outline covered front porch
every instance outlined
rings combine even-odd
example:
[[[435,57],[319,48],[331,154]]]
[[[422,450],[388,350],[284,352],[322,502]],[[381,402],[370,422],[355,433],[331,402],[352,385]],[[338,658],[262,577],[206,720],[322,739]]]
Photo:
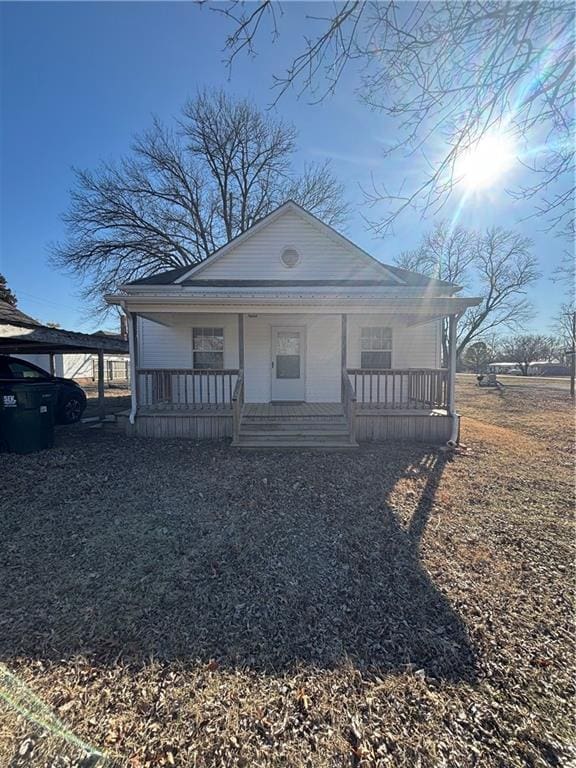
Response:
[[[254,311],[235,313],[221,307],[201,310],[131,312],[130,335],[134,384],[128,431],[140,435],[209,439],[232,438],[232,445],[251,447],[274,444],[356,446],[360,440],[417,439],[443,443],[453,434],[456,313],[449,315],[449,365],[441,366],[439,350],[443,307],[425,308],[416,304],[412,307],[358,307],[346,312],[311,306],[298,312],[254,306]],[[183,361],[178,365],[168,365],[171,360]]]

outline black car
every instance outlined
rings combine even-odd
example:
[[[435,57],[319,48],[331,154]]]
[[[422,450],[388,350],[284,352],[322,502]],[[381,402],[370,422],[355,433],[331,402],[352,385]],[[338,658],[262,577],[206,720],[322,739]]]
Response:
[[[70,379],[54,376],[41,368],[27,361],[15,357],[0,355],[0,386],[5,382],[25,381],[26,383],[53,384],[57,392],[56,419],[57,423],[70,424],[79,421],[86,406],[86,395],[79,385]]]

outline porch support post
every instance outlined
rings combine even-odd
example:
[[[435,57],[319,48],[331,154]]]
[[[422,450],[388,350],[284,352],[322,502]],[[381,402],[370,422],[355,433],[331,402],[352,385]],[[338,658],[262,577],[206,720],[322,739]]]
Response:
[[[137,356],[138,358],[137,313],[127,313],[128,319],[129,362],[130,366],[131,409],[129,419],[130,423],[134,424],[136,414],[138,405],[138,377],[137,373],[138,363]]]
[[[343,403],[345,394],[344,389],[343,373],[347,366],[347,315],[342,313],[341,318],[341,367],[342,371],[341,382],[341,399]]]
[[[455,393],[456,371],[456,338],[458,315],[449,315],[448,362],[448,411],[451,416],[455,411]]]
[[[238,366],[240,370],[244,370],[244,314],[239,312],[238,317],[238,356],[239,364]]]
[[[49,356],[49,368],[51,376],[55,376],[55,353],[50,351]]]
[[[98,361],[98,414],[101,421],[103,421],[105,416],[105,402],[104,379],[104,354],[103,349],[97,349]]]

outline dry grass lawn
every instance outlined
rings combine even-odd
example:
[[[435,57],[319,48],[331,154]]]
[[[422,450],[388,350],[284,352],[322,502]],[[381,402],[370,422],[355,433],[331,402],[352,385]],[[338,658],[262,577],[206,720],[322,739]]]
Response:
[[[461,384],[462,440],[468,448],[453,456],[422,444],[366,446],[354,454],[290,453],[237,453],[223,445],[130,439],[101,429],[61,428],[56,449],[33,456],[0,456],[0,766],[48,766],[297,766],[483,767],[566,766],[574,764],[574,643],[573,419],[566,391],[480,390],[469,379]]]

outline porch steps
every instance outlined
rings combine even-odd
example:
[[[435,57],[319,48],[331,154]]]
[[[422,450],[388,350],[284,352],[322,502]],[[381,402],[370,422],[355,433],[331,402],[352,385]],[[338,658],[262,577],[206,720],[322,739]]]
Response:
[[[351,440],[348,425],[343,413],[324,416],[313,415],[309,416],[264,415],[260,416],[244,415],[241,420],[238,440],[232,444],[240,448],[285,448],[354,450],[359,445]]]

